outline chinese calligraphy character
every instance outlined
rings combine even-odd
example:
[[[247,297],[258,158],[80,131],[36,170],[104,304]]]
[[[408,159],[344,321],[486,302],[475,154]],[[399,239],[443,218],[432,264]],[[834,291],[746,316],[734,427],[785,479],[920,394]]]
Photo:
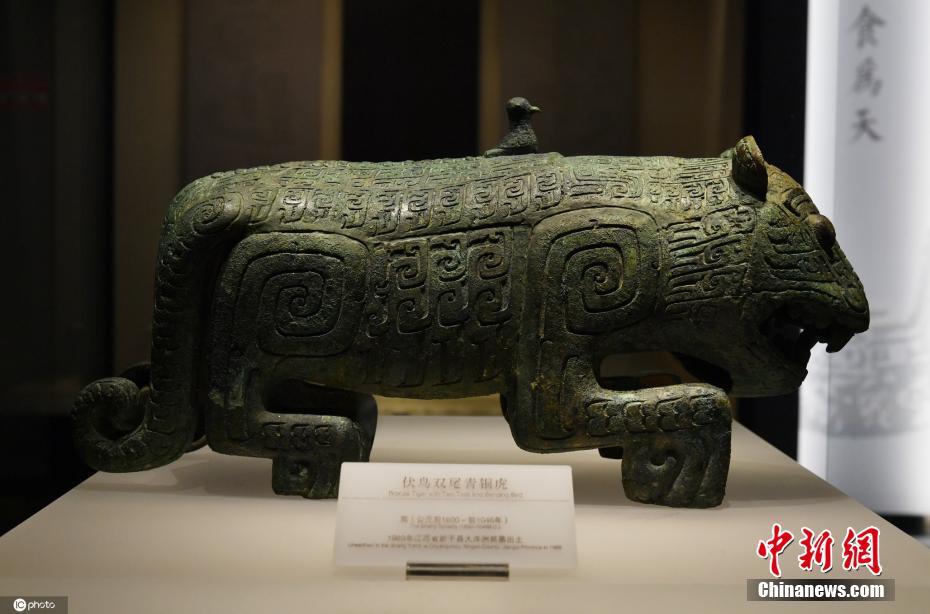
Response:
[[[852,124],[855,131],[853,141],[857,141],[865,134],[871,141],[881,141],[883,137],[875,131],[874,126],[876,119],[870,116],[870,111],[866,108],[862,108],[857,110],[857,120]]]
[[[798,542],[804,551],[798,556],[799,564],[801,570],[812,571],[814,564],[818,565],[822,572],[826,573],[832,569],[832,551],[834,540],[829,530],[825,530],[814,537],[814,533],[808,527],[802,527],[803,538]]]
[[[867,90],[874,96],[878,94],[882,86],[882,81],[876,77],[877,70],[877,66],[874,60],[869,56],[857,66],[856,76],[853,89],[857,94]]]
[[[865,566],[874,575],[880,575],[882,570],[879,558],[879,529],[871,526],[857,533],[849,526],[843,541],[843,569],[849,571],[857,569],[861,566]]]
[[[857,34],[857,47],[861,49],[868,44],[877,46],[878,42],[875,36],[875,29],[876,27],[885,25],[885,21],[871,10],[868,5],[864,5],[863,8],[852,25],[852,29],[856,30]]]
[[[783,531],[781,527],[777,522],[772,525],[772,537],[768,540],[758,542],[756,554],[761,558],[766,559],[770,559],[770,573],[776,577],[781,577],[781,573],[778,558],[784,551],[794,538],[793,534],[787,530]]]

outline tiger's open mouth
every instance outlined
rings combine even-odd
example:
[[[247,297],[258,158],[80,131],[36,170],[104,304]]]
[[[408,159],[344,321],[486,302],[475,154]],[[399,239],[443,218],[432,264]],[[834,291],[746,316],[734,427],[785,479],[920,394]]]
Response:
[[[776,350],[787,359],[806,365],[810,357],[812,348],[818,343],[825,343],[827,352],[831,353],[840,351],[854,335],[855,331],[839,323],[827,309],[814,305],[789,304],[779,308],[763,321],[759,328],[761,333]]]

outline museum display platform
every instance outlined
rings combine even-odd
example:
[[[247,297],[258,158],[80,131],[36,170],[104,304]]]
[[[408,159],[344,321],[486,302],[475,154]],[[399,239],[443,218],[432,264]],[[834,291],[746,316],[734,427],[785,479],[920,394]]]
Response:
[[[339,569],[332,563],[336,501],[275,496],[271,488],[271,460],[229,456],[202,449],[164,467],[140,473],[94,475],[0,539],[0,596],[68,596],[71,614],[198,612],[638,612],[821,611],[825,608],[846,612],[930,612],[930,550],[780,453],[738,424],[734,424],[732,465],[724,505],[713,509],[675,509],[631,502],[621,493],[619,462],[600,458],[596,451],[541,455],[518,450],[503,418],[385,416],[380,421],[371,461],[572,465],[575,494],[578,567],[569,573],[513,570],[509,581],[406,581],[402,570]],[[828,574],[801,572],[796,559],[800,551],[796,540],[780,558],[785,578],[849,579],[873,577],[864,569],[849,573],[841,568],[841,539],[848,525],[858,530],[873,524],[881,529],[882,578],[896,580],[895,602],[849,602],[826,606],[819,602],[767,603],[746,601],[746,579],[768,577],[768,563],[755,555],[757,541],[769,538],[773,521],[799,536],[802,527],[833,531],[835,569]]]

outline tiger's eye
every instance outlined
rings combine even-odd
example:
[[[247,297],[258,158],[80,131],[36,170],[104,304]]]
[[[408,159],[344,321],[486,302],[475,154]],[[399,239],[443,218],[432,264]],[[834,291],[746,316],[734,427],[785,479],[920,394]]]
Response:
[[[824,249],[830,249],[836,242],[835,230],[831,221],[826,217],[820,214],[810,214],[804,220],[810,225],[818,241]]]

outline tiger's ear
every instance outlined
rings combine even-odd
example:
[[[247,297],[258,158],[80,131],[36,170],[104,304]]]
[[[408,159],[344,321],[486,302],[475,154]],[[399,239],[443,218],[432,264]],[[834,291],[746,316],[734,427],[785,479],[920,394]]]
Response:
[[[760,199],[764,201],[768,187],[768,174],[765,161],[755,140],[751,135],[741,138],[732,150],[724,151],[724,157],[732,158],[732,175],[738,185]]]

